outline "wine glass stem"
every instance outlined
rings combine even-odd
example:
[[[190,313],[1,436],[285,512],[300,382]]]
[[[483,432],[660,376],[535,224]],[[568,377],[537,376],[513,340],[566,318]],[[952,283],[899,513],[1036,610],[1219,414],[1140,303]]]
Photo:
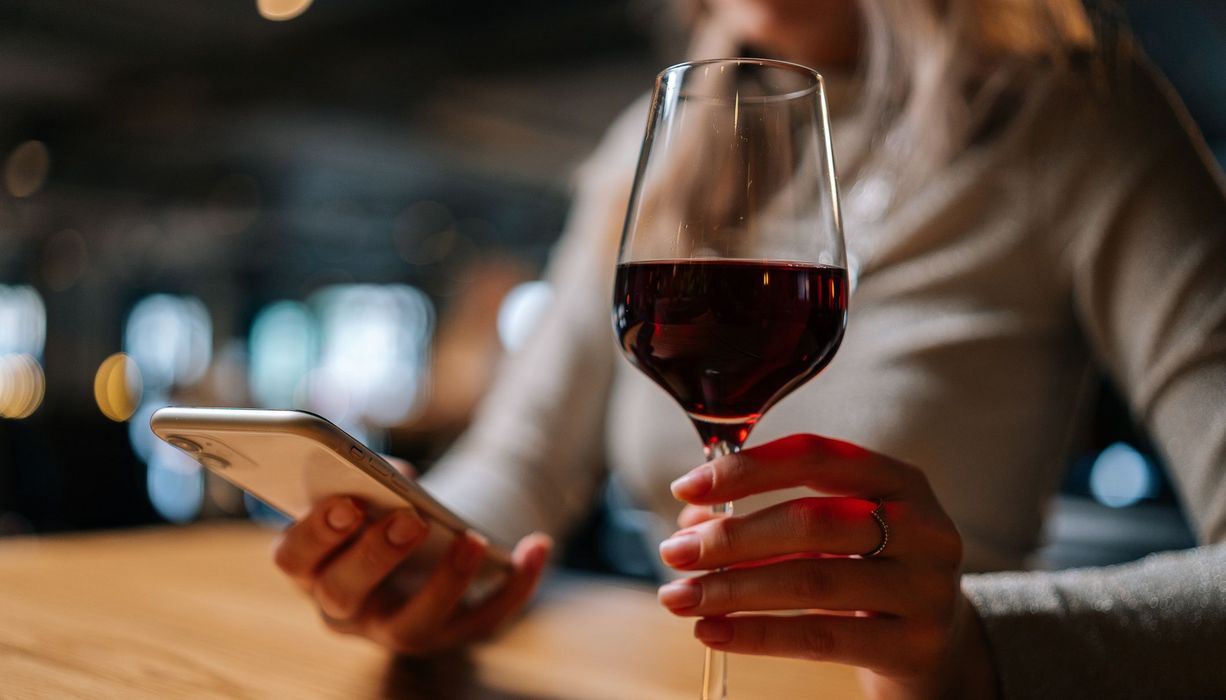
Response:
[[[703,680],[701,700],[727,700],[727,656],[725,652],[705,647]],[[739,451],[741,446],[722,441],[717,441],[704,446],[704,452],[708,461]],[[718,517],[727,517],[733,514],[733,502],[711,505],[712,514]]]

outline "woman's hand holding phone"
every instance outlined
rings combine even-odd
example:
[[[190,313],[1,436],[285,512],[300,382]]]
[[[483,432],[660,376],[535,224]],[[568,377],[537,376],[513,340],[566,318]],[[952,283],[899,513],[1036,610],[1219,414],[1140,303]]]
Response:
[[[284,532],[274,551],[275,562],[316,604],[326,624],[335,631],[366,637],[401,654],[420,655],[452,649],[493,632],[527,603],[539,580],[553,543],[548,536],[537,532],[520,540],[511,554],[512,566],[501,588],[475,605],[465,603],[465,594],[481,566],[489,543],[471,530],[455,538],[444,556],[412,592],[406,592],[388,580],[425,539],[431,525],[410,506],[371,520],[360,502],[343,495],[322,500]],[[409,471],[405,463],[393,463],[403,471]]]

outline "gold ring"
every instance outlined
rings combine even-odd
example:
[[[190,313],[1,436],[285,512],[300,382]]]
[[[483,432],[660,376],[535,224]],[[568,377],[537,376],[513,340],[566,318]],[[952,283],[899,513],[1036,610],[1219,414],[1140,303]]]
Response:
[[[889,541],[889,528],[884,517],[884,503],[879,497],[876,501],[876,507],[870,514],[876,523],[881,533],[881,539],[879,544],[872,550],[862,555],[863,558],[870,558],[875,557],[881,553],[886,547]]]

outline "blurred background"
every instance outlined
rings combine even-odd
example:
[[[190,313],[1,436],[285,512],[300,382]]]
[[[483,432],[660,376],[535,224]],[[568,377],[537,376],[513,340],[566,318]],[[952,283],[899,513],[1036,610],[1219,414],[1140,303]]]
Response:
[[[0,4],[0,535],[131,526],[224,517],[266,517],[262,509],[153,438],[146,425],[151,411],[166,404],[298,407],[321,413],[375,447],[428,467],[465,426],[502,354],[528,334],[551,292],[536,279],[567,212],[569,175],[620,109],[648,88],[657,69],[682,57],[684,44],[663,0],[543,0],[474,4],[428,0],[221,0],[194,3],[151,0],[3,0]],[[1160,464],[1108,386],[1093,427],[1070,470],[1041,564],[1051,566],[1117,561],[1192,542]],[[1226,12],[1220,0],[1133,0],[1125,6],[1139,39],[1172,80],[1221,159],[1226,157]],[[606,506],[582,529],[572,562],[601,569],[646,574],[618,533],[625,514]]]

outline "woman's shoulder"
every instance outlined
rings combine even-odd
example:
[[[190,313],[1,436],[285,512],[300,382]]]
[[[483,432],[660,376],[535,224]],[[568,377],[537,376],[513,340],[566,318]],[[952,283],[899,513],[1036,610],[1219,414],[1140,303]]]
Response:
[[[1171,148],[1192,148],[1207,156],[1209,152],[1174,88],[1143,54],[1136,51],[1119,51],[1107,56],[1101,54],[1073,56],[1066,66],[1050,69],[1028,84],[1025,97],[1029,110],[1025,131],[1031,146],[1118,168],[1135,168],[1155,159]]]
[[[1049,229],[1050,239],[1064,252],[1068,241],[1101,231],[1138,200],[1138,191],[1148,191],[1146,201],[1162,200],[1162,208],[1220,209],[1224,191],[1220,170],[1172,87],[1142,54],[1136,53],[1112,57],[1078,57],[1065,67],[1037,72],[1021,85],[1012,122],[997,140],[1002,175],[1025,189],[1019,191],[1039,200],[1054,223]]]

